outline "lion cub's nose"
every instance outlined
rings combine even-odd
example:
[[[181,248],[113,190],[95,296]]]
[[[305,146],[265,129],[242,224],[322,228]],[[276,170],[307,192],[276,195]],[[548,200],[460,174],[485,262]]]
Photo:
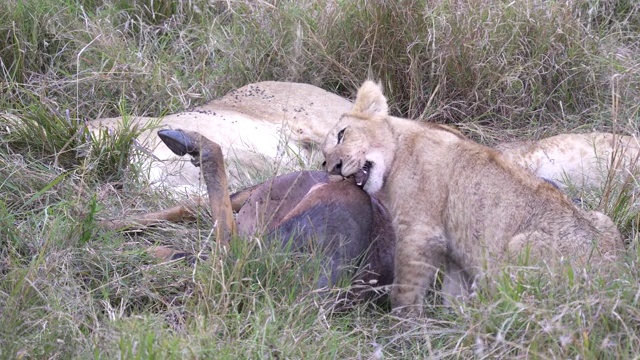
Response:
[[[342,160],[340,160],[334,167],[330,172],[331,174],[335,174],[339,175],[341,174]]]

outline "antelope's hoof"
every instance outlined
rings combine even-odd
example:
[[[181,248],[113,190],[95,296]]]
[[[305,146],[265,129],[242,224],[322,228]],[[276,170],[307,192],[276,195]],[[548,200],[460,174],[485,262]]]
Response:
[[[199,146],[192,139],[188,134],[181,130],[162,129],[158,131],[158,135],[168,148],[177,155],[182,156],[188,154],[195,157],[199,155]]]

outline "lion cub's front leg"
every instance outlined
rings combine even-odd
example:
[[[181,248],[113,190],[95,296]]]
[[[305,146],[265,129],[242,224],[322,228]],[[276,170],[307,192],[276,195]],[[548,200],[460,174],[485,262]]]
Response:
[[[393,310],[401,314],[420,314],[426,289],[433,285],[437,271],[446,263],[447,240],[441,228],[433,227],[423,228],[422,232],[415,229],[410,229],[404,232],[400,229],[395,258],[395,267],[394,271],[395,283],[391,291],[391,301]]]

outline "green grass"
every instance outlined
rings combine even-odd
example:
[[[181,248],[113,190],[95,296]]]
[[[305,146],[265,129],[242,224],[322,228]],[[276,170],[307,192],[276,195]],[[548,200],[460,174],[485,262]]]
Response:
[[[141,233],[119,234],[98,228],[97,220],[167,207],[176,203],[162,190],[149,188],[142,175],[145,169],[131,140],[142,130],[131,125],[90,139],[82,121],[102,117],[134,114],[159,116],[200,104],[252,81],[283,80],[310,83],[350,98],[368,76],[382,80],[393,114],[454,125],[476,140],[485,143],[596,129],[638,135],[640,87],[640,9],[634,1],[429,1],[279,1],[143,1],[8,0],[0,3],[0,325],[0,358],[382,358],[631,358],[640,353],[639,218],[633,184],[617,184],[578,196],[587,207],[602,209],[614,218],[628,242],[628,255],[610,269],[596,269],[588,275],[578,269],[535,269],[525,263],[506,269],[493,286],[466,303],[443,309],[437,295],[430,297],[426,318],[404,322],[372,304],[364,304],[347,313],[333,314],[330,297],[317,296],[308,292],[318,274],[317,255],[293,256],[244,239],[228,255],[216,254],[192,267],[179,263],[159,264],[142,251],[152,244],[170,245],[192,252],[210,252],[212,223],[206,213],[193,224],[169,225]]]

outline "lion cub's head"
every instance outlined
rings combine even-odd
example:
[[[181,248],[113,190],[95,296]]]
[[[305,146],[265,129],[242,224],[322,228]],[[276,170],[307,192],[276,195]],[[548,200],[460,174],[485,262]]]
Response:
[[[322,148],[326,161],[326,170],[334,174],[338,174],[347,177],[354,176],[357,184],[370,194],[377,192],[383,187],[384,179],[392,162],[395,149],[395,141],[388,122],[388,105],[380,85],[370,81],[366,81],[359,90],[354,105],[350,111],[342,115],[335,127],[327,135]]]

